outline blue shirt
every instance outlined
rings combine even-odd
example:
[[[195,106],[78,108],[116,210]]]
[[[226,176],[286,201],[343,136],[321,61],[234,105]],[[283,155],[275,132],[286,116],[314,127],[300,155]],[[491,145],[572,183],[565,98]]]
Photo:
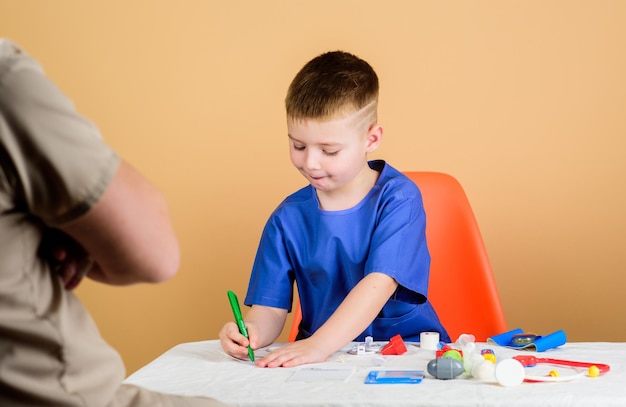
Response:
[[[367,336],[371,336],[377,341],[386,341],[398,333],[407,341],[419,341],[419,333],[426,331],[439,332],[442,341],[450,340],[427,297],[430,260],[425,234],[425,215],[421,194],[417,186],[403,174],[382,161],[370,161],[369,166],[381,173],[376,184],[362,201],[350,209],[335,211],[321,210],[315,189],[310,185],[287,197],[274,211],[265,225],[252,270],[247,295],[244,302],[247,306],[255,304],[291,310],[293,295],[293,282],[297,284],[303,316],[298,337],[302,339],[310,336],[329,318],[356,284],[369,273],[378,272],[388,275],[397,281],[398,288],[369,327],[354,340],[361,341]]]

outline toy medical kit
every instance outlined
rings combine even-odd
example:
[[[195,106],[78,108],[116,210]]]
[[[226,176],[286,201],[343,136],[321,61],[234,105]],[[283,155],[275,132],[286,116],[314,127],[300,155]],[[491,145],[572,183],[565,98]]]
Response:
[[[471,334],[461,334],[454,343],[460,348],[463,349],[468,347],[472,347],[472,350],[471,348],[472,351],[475,345],[475,336]]]
[[[529,350],[540,352],[558,347],[566,343],[566,335],[564,331],[560,330],[547,335],[541,336],[535,334],[525,333],[522,329],[518,328],[511,331],[507,332],[488,338],[488,343],[494,343],[500,346],[516,349]]]
[[[358,355],[364,355],[378,353],[376,352],[380,351],[381,345],[373,343],[373,337],[368,336],[365,338],[365,342],[358,343],[352,347],[352,349],[348,351],[349,354]]]
[[[480,353],[484,360],[490,361],[491,362],[495,364],[496,362],[496,358],[495,354],[492,349],[482,349]]]
[[[519,355],[509,359],[504,360],[496,365],[495,376],[498,383],[504,386],[511,386],[520,384],[523,382],[561,382],[570,381],[586,375],[593,378],[610,371],[610,366],[605,364],[582,362],[548,358],[538,358],[534,356]],[[587,372],[581,372],[571,375],[562,375],[556,370],[552,370],[545,376],[535,376],[526,374],[525,367],[532,367],[541,363],[570,367],[588,369]]]
[[[493,350],[487,348],[480,351],[464,352],[463,361],[465,372],[469,374],[473,377],[479,380],[484,380],[493,379],[495,370],[496,356]]]
[[[440,342],[437,350],[435,354],[437,359],[433,360],[429,363],[430,368],[427,370],[435,377],[441,379],[449,379],[457,377],[464,372],[473,377],[480,380],[489,380],[494,378],[495,368],[496,356],[493,350],[488,348],[482,349],[479,353],[476,349],[475,338],[472,334],[461,334],[455,343],[451,345]],[[448,358],[460,362],[460,364],[446,359]]]
[[[565,366],[581,368],[589,368],[595,366],[599,370],[600,374],[608,373],[610,370],[610,366],[606,364],[583,362],[574,361],[550,358],[540,358],[533,356],[520,355],[518,356],[514,356],[513,359],[518,360],[525,367],[532,367],[538,364],[542,363]]]
[[[525,371],[523,365],[519,361],[512,359],[505,359],[500,362],[496,364],[494,374],[497,382],[501,385],[506,387],[515,386],[521,384],[524,380],[525,375]]]
[[[471,367],[470,373],[473,378],[480,380],[486,380],[494,378],[495,374],[495,363],[491,361],[484,359],[477,355],[472,355],[478,358],[472,362]]]
[[[448,357],[461,361],[463,361],[462,351],[454,349],[451,349],[444,352],[441,357]]]
[[[436,350],[439,343],[439,337],[440,339],[439,333],[435,332],[421,332],[420,335],[420,348],[426,350]]]
[[[514,334],[510,341],[510,346],[515,347],[523,347],[532,344],[542,337],[535,334],[527,333],[522,333],[520,334]]]
[[[228,296],[229,300],[234,316],[237,325],[241,334],[247,338],[249,338],[248,334],[247,329],[243,320],[237,296],[233,291],[228,290]],[[254,353],[251,347],[247,346],[248,354],[251,362],[255,361]]]
[[[539,364],[549,364],[553,365],[587,369],[587,372],[581,372],[575,375],[562,376],[556,371],[551,371],[548,376],[532,376],[526,375],[524,380],[528,382],[547,382],[568,381],[577,378],[586,374],[590,377],[597,377],[610,371],[610,366],[606,364],[583,362],[549,358],[538,358],[534,356],[521,355],[517,356],[514,356],[513,359],[519,362],[524,367],[533,367]]]
[[[600,373],[600,369],[595,365],[593,365],[589,367],[588,373],[589,377],[594,378],[599,376],[601,372]]]
[[[420,384],[424,376],[424,372],[420,370],[374,370],[369,372],[365,380],[364,384]]]
[[[428,373],[436,378],[445,380],[452,379],[460,375],[464,372],[464,366],[463,361],[453,357],[446,356],[442,356],[432,360],[428,363],[427,368]]]
[[[450,345],[444,344],[436,351],[435,355],[437,358],[445,356],[450,356],[454,357],[458,359],[463,357],[463,351],[461,350],[452,348]],[[456,356],[451,356],[454,355]]]
[[[394,336],[390,339],[389,343],[384,346],[381,350],[381,354],[386,355],[400,355],[406,352],[407,350],[406,346],[400,334]]]

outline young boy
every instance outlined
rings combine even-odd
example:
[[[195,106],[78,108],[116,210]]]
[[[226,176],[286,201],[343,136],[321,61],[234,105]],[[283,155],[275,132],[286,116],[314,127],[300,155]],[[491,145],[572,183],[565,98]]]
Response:
[[[276,350],[254,362],[261,367],[288,367],[323,361],[352,340],[363,341],[366,336],[372,336],[375,341],[387,341],[398,333],[407,341],[418,341],[422,331],[439,331],[442,340],[450,341],[427,297],[430,258],[425,240],[425,215],[420,192],[413,182],[383,161],[368,161],[367,154],[376,150],[382,141],[383,129],[377,122],[378,77],[368,63],[349,53],[337,51],[323,54],[308,62],[291,82],[286,99],[287,125],[291,161],[310,184],[285,199],[273,213],[265,226],[254,264],[244,304],[252,306],[245,318],[250,341],[240,334],[234,322],[226,323],[220,333],[222,348],[233,357],[248,358],[247,345],[255,349],[271,344],[280,334],[292,304],[294,280],[297,284],[303,314],[297,341]]]

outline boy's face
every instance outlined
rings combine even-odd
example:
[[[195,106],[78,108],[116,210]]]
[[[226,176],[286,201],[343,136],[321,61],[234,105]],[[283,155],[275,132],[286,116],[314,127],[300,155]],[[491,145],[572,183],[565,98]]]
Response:
[[[301,120],[288,119],[288,130],[290,157],[293,164],[312,185],[319,191],[330,193],[344,189],[349,190],[350,185],[369,169],[367,162],[367,153],[374,151],[378,146],[382,137],[382,128],[377,125],[370,127],[363,123],[362,118],[357,116],[358,112],[346,117],[321,121],[309,119]]]

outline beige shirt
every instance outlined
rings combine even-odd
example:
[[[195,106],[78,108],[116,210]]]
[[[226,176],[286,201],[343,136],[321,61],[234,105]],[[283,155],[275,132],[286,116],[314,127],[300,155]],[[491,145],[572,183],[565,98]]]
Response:
[[[0,40],[0,406],[217,406],[222,404],[212,399],[170,396],[123,384],[125,372],[121,358],[101,337],[97,328],[83,305],[72,292],[64,289],[61,279],[51,271],[46,261],[38,255],[38,249],[44,235],[52,229],[83,215],[98,201],[111,181],[120,163],[120,157],[103,142],[95,126],[76,113],[74,106],[44,74],[40,65],[9,40]]]
[[[86,212],[102,195],[117,169],[120,158],[103,143],[97,128],[76,113],[73,104],[44,75],[41,66],[8,40],[0,42],[0,405],[9,405],[20,400],[38,405],[95,406],[108,404],[125,376],[124,366],[118,354],[104,342],[88,313],[73,293],[64,289],[60,278],[52,274],[46,262],[36,254],[45,229],[71,221]]]

